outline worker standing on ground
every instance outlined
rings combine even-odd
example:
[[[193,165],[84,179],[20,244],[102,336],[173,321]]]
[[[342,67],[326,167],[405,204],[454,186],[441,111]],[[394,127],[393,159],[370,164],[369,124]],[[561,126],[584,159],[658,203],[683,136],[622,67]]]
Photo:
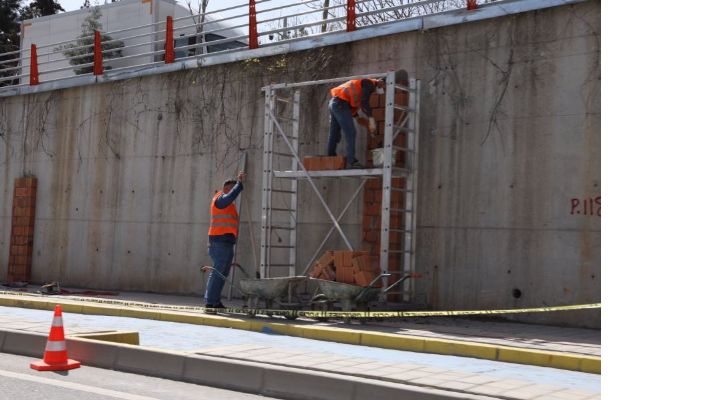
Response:
[[[214,309],[225,308],[221,301],[221,293],[225,282],[230,272],[230,268],[234,257],[234,247],[238,235],[239,215],[234,202],[243,188],[243,182],[246,177],[245,171],[240,171],[236,180],[231,179],[224,181],[222,190],[215,194],[211,202],[211,216],[209,230],[209,254],[213,263],[213,268],[208,278],[204,297],[206,309]]]
[[[330,117],[330,125],[327,154],[329,156],[335,156],[337,146],[341,139],[341,129],[344,133],[347,145],[347,162],[348,168],[365,168],[355,157],[355,145],[356,133],[353,118],[357,115],[368,118],[368,129],[371,134],[376,131],[376,123],[373,117],[369,102],[370,97],[373,92],[384,94],[385,79],[366,79],[350,80],[330,90],[332,97],[329,103]]]

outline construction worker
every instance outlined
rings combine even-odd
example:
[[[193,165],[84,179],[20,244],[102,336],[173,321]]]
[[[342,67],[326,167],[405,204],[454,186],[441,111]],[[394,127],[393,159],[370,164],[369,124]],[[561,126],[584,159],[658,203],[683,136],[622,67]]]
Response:
[[[327,152],[327,156],[335,156],[337,146],[341,138],[341,130],[344,132],[347,144],[347,162],[348,168],[365,168],[355,157],[355,145],[356,133],[353,118],[358,115],[368,119],[368,129],[371,134],[376,131],[376,123],[370,107],[369,100],[372,93],[384,94],[385,79],[365,79],[351,80],[331,89],[331,99],[329,103],[330,117],[330,126]]]
[[[206,312],[214,312],[214,309],[225,308],[221,301],[221,292],[228,276],[234,255],[234,246],[238,236],[239,216],[234,202],[243,188],[243,182],[246,177],[245,171],[240,171],[236,180],[230,179],[224,181],[222,190],[216,193],[211,202],[211,216],[209,230],[209,255],[212,259],[213,265],[207,283],[204,298],[205,304]]]

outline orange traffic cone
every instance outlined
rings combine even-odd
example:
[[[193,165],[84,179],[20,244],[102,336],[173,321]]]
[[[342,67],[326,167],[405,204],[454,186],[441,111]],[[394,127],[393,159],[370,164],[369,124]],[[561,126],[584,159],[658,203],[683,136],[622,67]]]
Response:
[[[52,324],[46,346],[43,360],[39,360],[31,363],[30,368],[41,371],[61,371],[73,369],[80,367],[80,362],[68,358],[64,333],[61,308],[61,305],[56,305]]]

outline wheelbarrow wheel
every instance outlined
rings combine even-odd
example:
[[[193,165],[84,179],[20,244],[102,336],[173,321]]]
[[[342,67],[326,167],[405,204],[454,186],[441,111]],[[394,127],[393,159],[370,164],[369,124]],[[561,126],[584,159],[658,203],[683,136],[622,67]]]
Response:
[[[321,294],[316,294],[311,301],[311,307],[312,311],[319,311],[326,312],[331,310],[332,308],[331,302],[329,301],[325,295]],[[329,318],[325,317],[315,317],[314,319],[320,322],[327,322]]]

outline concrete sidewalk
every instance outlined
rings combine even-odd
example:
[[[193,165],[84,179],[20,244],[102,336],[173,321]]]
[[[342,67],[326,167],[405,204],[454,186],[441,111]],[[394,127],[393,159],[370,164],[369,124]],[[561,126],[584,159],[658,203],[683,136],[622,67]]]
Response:
[[[601,348],[599,330],[556,327],[495,321],[449,318],[435,318],[400,320],[380,322],[368,321],[364,323],[322,322],[303,320],[290,322],[282,318],[259,318],[247,319],[250,323],[240,324],[236,318],[245,318],[238,314],[229,326],[234,328],[260,330],[267,328],[289,335],[299,332],[297,336],[347,343],[360,344],[405,350],[469,356],[599,373]],[[133,301],[160,304],[201,307],[202,299],[198,297],[126,292],[122,292],[115,296],[94,296],[111,300]],[[144,313],[140,316],[133,312],[131,316],[221,326],[205,316],[190,318],[168,318],[164,312],[154,316]],[[73,296],[21,296],[22,300],[35,299],[50,301],[73,301]],[[225,302],[228,307],[240,307],[242,302],[236,301]],[[39,288],[29,287],[27,293],[36,292]],[[311,336],[301,334],[306,327]],[[88,313],[101,314],[101,310],[93,310]],[[362,340],[372,336],[377,340]]]
[[[65,313],[66,330],[77,332],[113,326],[124,329],[129,326],[141,332],[148,347],[140,346],[147,351],[179,351],[183,354],[192,354],[225,363],[240,362],[264,364],[301,371],[305,374],[335,374],[347,379],[351,377],[419,388],[425,390],[444,391],[465,396],[522,400],[529,399],[568,400],[599,399],[600,379],[599,375],[466,358],[376,349],[360,346],[326,343],[305,339],[204,326],[118,317],[96,316]],[[20,329],[27,332],[46,331],[51,319],[51,311],[0,307],[3,329]],[[42,345],[35,345],[37,351],[41,353]],[[95,353],[94,359],[103,359]]]

